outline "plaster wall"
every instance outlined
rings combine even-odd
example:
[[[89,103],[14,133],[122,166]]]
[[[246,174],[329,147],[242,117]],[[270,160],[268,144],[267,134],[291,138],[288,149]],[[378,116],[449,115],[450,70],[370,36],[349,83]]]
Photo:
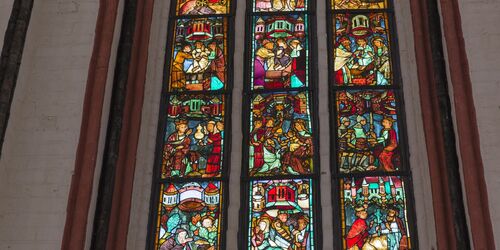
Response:
[[[83,102],[99,4],[98,0],[44,0],[35,2],[29,27],[19,76],[13,102],[0,165],[0,249],[60,249],[65,220],[68,195],[80,129]],[[11,1],[1,1],[0,6],[2,13],[4,4]],[[3,14],[0,14],[0,25],[3,25]]]
[[[488,193],[489,203],[495,238],[496,245],[500,244],[500,213],[497,212],[500,205],[500,196],[496,195],[500,187],[500,169],[497,164],[500,160],[500,102],[498,95],[500,92],[500,73],[499,69],[500,59],[500,29],[496,28],[500,21],[500,0],[459,0],[462,20],[462,25],[469,64],[473,90],[474,100],[477,116],[481,146],[481,152],[483,160]]]
[[[11,14],[14,0],[4,0],[0,1],[0,49],[3,47],[4,41],[5,32],[7,28],[8,24]]]

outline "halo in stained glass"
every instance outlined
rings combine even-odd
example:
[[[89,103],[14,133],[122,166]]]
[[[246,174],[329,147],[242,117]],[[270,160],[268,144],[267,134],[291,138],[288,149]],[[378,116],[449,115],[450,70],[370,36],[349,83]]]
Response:
[[[412,249],[411,244],[408,226],[405,189],[405,185],[402,177],[392,176],[378,177],[350,178],[344,178],[340,180],[341,193],[342,228],[343,244],[343,249]]]
[[[349,90],[336,92],[337,128],[337,135],[338,145],[337,149],[338,159],[338,165],[341,172],[346,173],[374,171],[383,171],[390,172],[401,169],[401,156],[399,148],[399,129],[396,111],[396,100],[394,91],[388,90]]]
[[[225,88],[227,80],[227,30],[228,20],[224,17],[218,17],[194,18],[179,19],[175,20],[174,35],[174,39],[170,67],[169,91],[189,91],[212,90],[220,90]]]
[[[222,200],[222,190],[221,183],[217,181],[207,181],[205,182],[167,183],[161,185],[159,212],[157,223],[156,236],[156,249],[220,249],[221,208]]]
[[[257,16],[252,17],[253,32],[252,47],[251,85],[252,89],[298,88],[308,86],[308,61],[309,55],[308,28],[308,16],[304,14],[291,14],[287,15]]]
[[[230,11],[230,5],[232,0],[177,0],[176,11],[177,15],[203,15],[224,14],[228,14]]]
[[[310,250],[314,249],[313,216],[312,212],[313,210],[312,181],[309,179],[288,179],[283,180],[259,180],[251,181],[249,205],[251,209],[249,216],[248,241],[248,249],[299,249]]]
[[[333,16],[334,20],[333,34],[335,34],[333,55],[334,61],[334,74],[335,84],[340,86],[345,85],[354,85],[358,86],[369,85],[379,85],[377,86],[390,85],[393,83],[393,73],[391,56],[390,51],[391,46],[389,32],[388,15],[385,13],[338,13]]]
[[[291,11],[303,11],[307,10],[308,0],[254,0],[253,3],[253,11],[256,12],[270,12]]]
[[[387,8],[387,0],[331,0],[332,5],[333,9],[350,9],[354,10],[359,9],[380,9]]]
[[[221,175],[221,168],[223,160],[224,132],[224,109],[225,99],[223,95],[196,94],[197,95],[182,94],[169,96],[168,112],[161,174],[162,178],[181,177],[217,177]]]
[[[309,106],[309,94],[306,92],[300,92],[292,91],[253,95],[251,106],[249,145],[249,176],[288,175],[308,174],[313,172],[313,155],[314,151],[313,144],[312,127]]]

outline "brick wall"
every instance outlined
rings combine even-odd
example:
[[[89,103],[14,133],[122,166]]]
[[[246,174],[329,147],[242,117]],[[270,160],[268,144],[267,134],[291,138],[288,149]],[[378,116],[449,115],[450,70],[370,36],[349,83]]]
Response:
[[[500,196],[496,195],[500,189],[500,170],[499,166],[500,156],[500,100],[498,96],[500,93],[500,30],[497,25],[500,24],[500,0],[459,0],[460,4],[463,30],[469,62],[471,76],[481,143],[481,149],[485,171],[485,176],[489,193],[490,210],[494,229],[495,238],[497,246],[500,244],[500,213],[497,212],[500,205]]]
[[[39,250],[60,248],[64,227],[66,206],[80,128],[83,99],[92,49],[99,0],[44,0],[35,2],[26,41],[23,58],[12,107],[0,165],[0,249],[35,249]],[[0,25],[4,23],[3,6],[7,1],[1,1]]]

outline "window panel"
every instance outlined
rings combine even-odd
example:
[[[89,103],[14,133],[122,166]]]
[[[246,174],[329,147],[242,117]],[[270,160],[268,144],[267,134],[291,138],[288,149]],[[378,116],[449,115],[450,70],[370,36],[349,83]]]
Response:
[[[160,212],[157,221],[158,229],[156,233],[156,247],[165,246],[165,249],[174,249],[178,246],[191,247],[187,249],[220,249],[220,228],[222,224],[221,210],[222,208],[222,190],[221,183],[217,181],[207,181],[205,182],[167,183],[161,185],[160,202]]]
[[[346,9],[378,9],[387,8],[388,5],[387,0],[331,0],[332,7],[339,10]]]
[[[306,92],[273,92],[275,93],[257,94],[253,96],[251,105],[252,111],[250,119],[249,154],[249,176],[288,175],[309,174],[313,172],[313,152],[314,154],[311,118],[309,111],[309,94]]]
[[[303,11],[307,10],[307,6],[308,2],[307,0],[255,0],[253,4],[253,11],[256,12],[269,12],[290,11]]]
[[[411,245],[407,215],[405,185],[402,177],[392,176],[373,176],[375,177],[353,178],[343,178],[340,183],[341,189],[342,229],[343,243],[344,249],[350,249],[356,246],[360,249],[367,244],[377,246],[371,249],[410,249]]]
[[[286,179],[282,180],[257,180],[251,182],[250,193],[250,202],[251,212],[249,215],[249,222],[248,249],[314,249],[314,226],[312,213],[313,205],[313,192],[312,188],[313,184],[310,179]]]
[[[148,249],[207,249],[214,250],[225,249],[225,230],[223,221],[227,212],[227,193],[229,150],[230,133],[225,133],[225,128],[230,126],[226,112],[232,112],[227,102],[231,97],[232,74],[231,70],[234,39],[231,31],[234,24],[234,11],[229,0],[179,0],[172,2],[167,45],[162,99],[153,184],[153,199],[151,209]]]
[[[309,250],[321,247],[315,229],[321,227],[321,221],[316,218],[318,211],[317,200],[319,172],[317,146],[316,112],[313,99],[316,95],[310,69],[314,53],[310,51],[315,38],[309,16],[315,13],[309,9],[310,2],[298,0],[255,0],[250,2],[252,8],[247,10],[247,34],[246,39],[247,71],[244,99],[245,136],[243,181],[245,193],[241,218],[245,218],[241,237],[246,240],[240,244],[240,249],[294,249]]]
[[[228,19],[223,17],[214,17],[210,18],[197,18],[179,19],[175,21],[174,34],[174,43],[171,59],[169,91],[183,91],[220,90],[225,88],[227,79],[227,31]]]
[[[308,25],[308,16],[304,14],[291,14],[287,15],[255,16],[251,19],[253,24],[252,57],[253,64],[252,71],[252,89],[259,89],[298,88],[308,86],[308,62],[309,58]]]
[[[391,85],[393,81],[392,67],[392,63],[390,51],[390,43],[388,18],[388,14],[377,12],[369,13],[338,13],[334,15],[334,22],[333,31],[335,35],[333,56],[334,60],[334,74],[335,84],[340,86],[345,85],[354,85],[358,86],[375,85]]]
[[[230,12],[230,8],[231,0],[178,0],[176,6],[176,11],[177,15],[202,15],[223,14],[227,14]]]
[[[224,114],[225,100],[223,95],[217,95],[199,94],[197,95],[174,95],[170,96],[167,119],[165,141],[163,151],[162,174],[162,178],[179,177],[217,177],[221,175],[222,157],[224,143]]]
[[[396,100],[394,91],[388,90],[348,90],[336,92],[337,129],[338,153],[338,165],[342,173],[362,172],[371,171],[379,171],[392,172],[400,169],[401,163],[401,157],[399,147],[399,135],[398,120],[396,112]]]
[[[335,147],[335,153],[331,160],[333,165],[332,180],[339,185],[339,192],[333,192],[334,204],[339,213],[334,219],[339,238],[333,243],[340,249],[372,249],[376,250],[397,249],[418,249],[416,235],[411,187],[411,174],[408,162],[404,114],[402,106],[403,98],[399,76],[398,53],[393,24],[394,18],[389,0],[326,0],[331,6],[328,19],[332,27],[329,31],[329,52],[331,56],[330,79],[331,100],[332,128],[332,143]]]

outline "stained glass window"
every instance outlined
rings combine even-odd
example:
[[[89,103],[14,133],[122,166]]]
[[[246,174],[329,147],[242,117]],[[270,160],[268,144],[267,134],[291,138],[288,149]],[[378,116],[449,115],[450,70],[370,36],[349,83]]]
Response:
[[[314,13],[309,7],[310,1],[268,0],[253,0],[247,15],[248,30],[246,39],[247,73],[245,80],[244,108],[245,126],[243,177],[245,194],[242,212],[243,224],[241,249],[320,249],[316,229],[321,227],[318,218],[318,186],[319,172],[317,146],[316,110],[314,105],[316,96],[312,74],[313,55],[311,51],[314,28],[310,19]]]
[[[169,90],[174,91],[178,91],[189,90],[187,91],[217,90],[224,89],[226,84],[227,72],[227,31],[228,19],[224,17],[213,17],[211,18],[195,18],[177,19],[173,30],[175,43],[172,47],[172,55],[170,63],[170,79]]]
[[[252,40],[252,62],[253,60],[251,88],[256,89],[298,88],[307,86],[308,80],[308,62],[309,52],[308,31],[308,16],[304,14],[287,15],[259,16],[253,16],[253,32],[254,36]]]
[[[330,78],[332,126],[333,164],[332,172],[335,189],[333,196],[339,213],[334,222],[340,239],[335,244],[342,249],[416,249],[414,213],[412,207],[411,179],[405,134],[404,117],[402,111],[402,93],[399,68],[395,66],[398,59],[397,46],[394,31],[394,20],[392,2],[387,0],[326,0],[330,4],[329,13],[329,38]]]
[[[328,0],[326,1],[331,1],[332,7],[333,9],[342,10],[344,9],[349,10],[376,9],[380,9],[387,8],[388,4],[388,0]]]
[[[229,151],[225,129],[229,122],[225,112],[230,112],[229,100],[232,81],[230,72],[233,35],[230,31],[234,22],[234,11],[230,0],[179,0],[172,2],[173,13],[169,21],[165,68],[165,79],[161,102],[159,130],[155,164],[153,205],[149,233],[150,243],[147,249],[224,249],[225,212]]]
[[[222,14],[226,14],[230,13],[231,9],[230,10],[231,4],[231,0],[177,0],[176,7],[176,15],[205,15]]]

